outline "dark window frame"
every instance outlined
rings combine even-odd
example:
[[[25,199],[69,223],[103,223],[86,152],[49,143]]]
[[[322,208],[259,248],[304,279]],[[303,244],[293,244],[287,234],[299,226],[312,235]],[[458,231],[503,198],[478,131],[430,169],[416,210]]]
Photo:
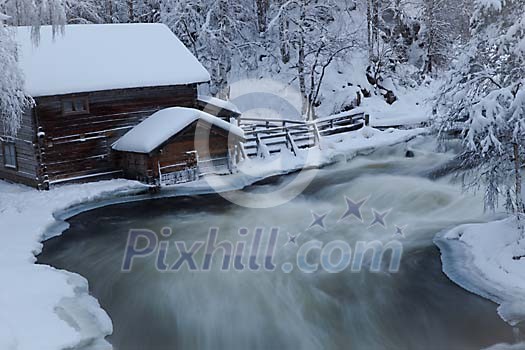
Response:
[[[2,144],[2,149],[3,163],[4,167],[9,169],[18,170],[18,163],[16,147],[16,143],[13,141],[3,141]],[[9,149],[9,156],[7,151],[5,151]]]
[[[73,115],[88,114],[90,113],[89,102],[89,101],[88,97],[73,97],[69,98],[66,98],[61,101],[62,109],[62,115],[65,116]],[[79,109],[79,110],[76,109],[78,105],[79,102],[81,102],[83,107],[83,109]],[[72,107],[70,109],[66,109],[66,104],[68,104]]]

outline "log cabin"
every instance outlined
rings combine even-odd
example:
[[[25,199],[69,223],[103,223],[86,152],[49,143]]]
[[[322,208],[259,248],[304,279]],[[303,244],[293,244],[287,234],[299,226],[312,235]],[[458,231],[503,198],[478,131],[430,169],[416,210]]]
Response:
[[[63,35],[54,33],[50,26],[41,26],[39,45],[34,45],[30,27],[17,27],[15,35],[18,46],[18,60],[25,79],[25,89],[34,101],[34,106],[23,114],[21,127],[16,135],[8,135],[4,126],[0,124],[0,178],[44,189],[56,184],[75,181],[81,182],[126,176],[131,174],[120,167],[121,163],[112,147],[115,142],[133,128],[157,111],[174,106],[201,109],[218,112],[223,118],[229,114],[222,106],[211,106],[198,99],[197,86],[210,80],[210,74],[175,35],[163,24],[110,24],[106,25],[66,25]]]
[[[159,185],[169,185],[196,180],[199,175],[212,174],[226,174],[234,172],[235,163],[241,155],[241,143],[244,139],[244,132],[238,127],[210,114],[192,108],[174,107],[161,110],[154,114],[136,126],[116,142],[112,147],[117,153],[118,162],[126,177],[138,179],[147,183]]]

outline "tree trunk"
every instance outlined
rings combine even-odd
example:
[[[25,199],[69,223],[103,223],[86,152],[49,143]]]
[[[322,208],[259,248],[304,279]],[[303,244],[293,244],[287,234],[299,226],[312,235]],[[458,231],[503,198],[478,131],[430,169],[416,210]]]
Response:
[[[135,22],[134,5],[134,0],[127,0],[128,14],[128,22],[132,23]]]
[[[112,0],[108,0],[107,4],[108,8],[108,13],[109,17],[108,19],[108,23],[113,23],[113,2]]]
[[[279,31],[280,47],[281,59],[284,64],[287,64],[290,60],[289,42],[288,41],[289,22],[284,12],[279,20]]]
[[[373,46],[377,46],[377,49],[379,49],[379,20],[380,4],[380,0],[372,0],[373,2],[373,25],[372,29],[373,35]]]
[[[524,221],[525,208],[522,195],[521,159],[520,154],[520,146],[518,143],[514,143],[513,146],[514,155],[515,175],[515,190],[516,214],[518,225],[518,230],[520,230],[520,236],[514,258],[516,260],[520,260],[525,258],[525,229],[523,219]]]
[[[373,57],[373,49],[372,30],[372,25],[373,27],[372,20],[372,1],[374,0],[367,0],[367,30],[368,48],[369,62],[371,62]]]
[[[513,147],[514,153],[515,177],[516,204],[516,210],[517,214],[525,214],[525,207],[522,196],[522,184],[521,169],[520,146],[518,143],[514,143]]]
[[[219,12],[218,17],[220,22],[218,27],[222,29],[220,34],[222,37],[217,44],[221,45],[217,49],[219,56],[217,60],[218,67],[217,68],[217,78],[216,85],[218,90],[217,97],[223,99],[229,99],[230,92],[229,81],[228,77],[231,70],[232,65],[230,48],[229,47],[226,39],[230,37],[230,25],[227,19],[229,6],[228,0],[219,0]]]
[[[256,6],[258,23],[258,27],[259,33],[263,33],[266,32],[267,28],[267,15],[269,8],[269,0],[255,0],[256,2]]]
[[[297,63],[299,85],[300,89],[301,97],[303,98],[302,109],[302,115],[308,117],[305,115],[308,110],[307,106],[309,102],[306,99],[306,87],[305,66],[306,62],[305,45],[305,36],[304,29],[306,16],[305,9],[303,4],[300,9],[299,32],[298,55],[298,65]]]
[[[302,33],[299,40],[298,55],[298,65],[297,63],[298,74],[299,86],[302,99],[303,97],[302,110],[302,114],[305,115],[307,108],[308,101],[306,101],[306,90],[305,67],[305,49],[304,44],[305,46],[303,34]]]

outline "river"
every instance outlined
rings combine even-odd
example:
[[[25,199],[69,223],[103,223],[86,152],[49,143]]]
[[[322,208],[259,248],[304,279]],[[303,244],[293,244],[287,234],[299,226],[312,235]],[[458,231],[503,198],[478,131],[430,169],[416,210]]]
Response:
[[[512,328],[498,317],[495,304],[469,293],[452,283],[442,272],[439,252],[431,241],[436,233],[461,223],[486,221],[480,196],[465,193],[451,175],[435,179],[429,174],[452,157],[452,153],[436,153],[432,144],[421,138],[410,143],[416,157],[405,158],[405,145],[396,146],[319,170],[314,180],[301,195],[284,205],[267,209],[244,208],[230,203],[218,195],[171,198],[115,205],[82,213],[69,220],[70,228],[62,235],[46,242],[38,262],[78,273],[89,279],[91,292],[114,321],[114,334],[108,339],[117,350],[227,349],[283,349],[418,350],[422,349],[451,350],[482,349],[498,343],[515,341]],[[121,271],[130,228],[155,231],[159,242],[184,242],[189,247],[196,241],[206,241],[211,227],[219,228],[219,239],[237,243],[246,241],[246,252],[257,227],[265,229],[261,241],[266,242],[271,228],[279,228],[273,271],[220,270],[221,259],[213,259],[210,271],[195,271],[186,264],[178,271],[158,271],[155,254],[135,259],[130,272]],[[353,249],[359,241],[399,242],[404,247],[399,271],[390,270],[391,253],[386,255],[379,272],[371,271],[371,256],[365,256],[365,263],[359,271],[344,270],[334,274],[321,268],[310,274],[298,268],[296,257],[301,246],[312,241],[322,242],[345,241]],[[259,193],[271,190],[293,180],[294,174],[253,186],[248,191]],[[340,220],[347,209],[345,196],[355,202],[367,199],[361,209],[363,222],[354,215]],[[170,249],[164,261],[174,263],[180,254],[176,249]],[[383,222],[370,226],[374,219],[374,210],[378,213],[389,212]],[[312,211],[319,216],[328,213],[315,227],[309,228],[313,221]],[[173,229],[169,237],[160,233],[164,226]],[[307,260],[313,264],[319,255],[312,251]],[[202,261],[203,253],[198,251],[195,260]],[[240,235],[239,228],[247,228],[248,234]],[[331,258],[336,262],[341,256],[336,253]]]

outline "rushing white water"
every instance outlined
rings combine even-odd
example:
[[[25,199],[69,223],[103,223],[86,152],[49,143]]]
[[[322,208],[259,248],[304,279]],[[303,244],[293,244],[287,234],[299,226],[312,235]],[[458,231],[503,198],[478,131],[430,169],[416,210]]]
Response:
[[[437,232],[461,223],[485,220],[481,198],[463,193],[450,177],[434,180],[427,177],[433,169],[451,158],[451,154],[433,153],[432,147],[419,140],[410,144],[415,150],[415,158],[405,158],[405,146],[396,147],[321,170],[314,181],[303,194],[288,204],[268,209],[248,209],[235,206],[216,196],[177,198],[119,205],[82,214],[70,220],[71,227],[65,234],[46,243],[40,262],[79,273],[88,278],[92,291],[114,321],[115,333],[110,339],[117,350],[172,349],[421,349],[478,349],[498,343],[513,341],[513,330],[499,319],[492,303],[468,293],[450,282],[441,272],[439,253],[431,241]],[[191,271],[186,267],[176,272],[158,272],[155,266],[155,255],[136,260],[130,273],[122,273],[121,268],[128,232],[132,228],[154,229],[161,241],[185,241],[189,247],[195,241],[205,241],[210,227],[220,228],[219,240],[246,241],[248,246],[256,227],[265,228],[264,242],[271,227],[278,227],[280,234],[277,244],[276,271],[220,271],[221,259],[215,259],[211,271]],[[378,274],[368,270],[369,260],[360,272],[345,271],[333,274],[321,270],[309,275],[296,269],[290,273],[282,272],[281,267],[286,261],[295,265],[298,247],[288,243],[288,234],[298,235],[299,246],[314,239],[325,243],[341,239],[354,248],[358,241],[401,241],[404,251],[399,272],[388,272],[388,260]],[[346,208],[344,195],[356,201],[368,198],[362,209],[363,223],[354,218],[338,221]],[[325,230],[318,227],[308,229],[312,221],[311,211],[320,214],[328,213]],[[372,209],[382,212],[391,209],[383,225],[368,226],[374,219]],[[250,191],[266,191],[284,181],[290,181],[290,177],[253,187]],[[170,248],[166,261],[175,262],[179,252]],[[168,225],[174,234],[166,238],[158,232]],[[406,238],[395,236],[396,226],[404,228]],[[242,237],[237,231],[244,226],[250,233]],[[198,251],[196,261],[203,261],[203,252]],[[314,253],[309,260],[316,261]]]

